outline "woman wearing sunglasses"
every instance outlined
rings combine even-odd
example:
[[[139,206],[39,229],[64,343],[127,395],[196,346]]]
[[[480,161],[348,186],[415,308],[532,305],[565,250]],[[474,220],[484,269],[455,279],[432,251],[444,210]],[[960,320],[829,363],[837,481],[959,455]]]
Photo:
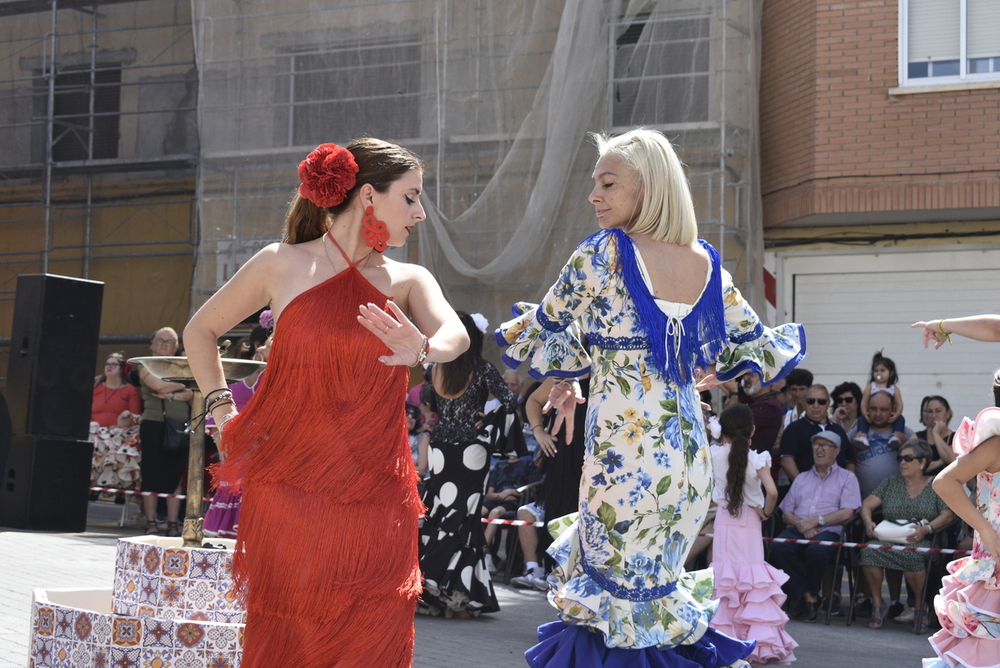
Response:
[[[906,541],[915,547],[930,547],[933,533],[946,527],[953,520],[953,513],[935,492],[930,483],[933,477],[925,472],[931,456],[931,446],[924,440],[913,440],[906,443],[897,454],[900,474],[886,477],[863,502],[860,514],[871,544],[885,544],[874,538],[876,523],[871,514],[880,507],[885,520],[919,521],[928,519],[928,524],[920,526]],[[859,552],[859,561],[873,599],[871,616],[867,626],[874,629],[882,627],[886,607],[881,595],[883,577],[885,569],[902,571],[911,590],[918,598],[914,615],[913,632],[919,634],[927,632],[929,608],[922,595],[925,577],[926,553],[866,548]]]
[[[841,427],[845,433],[850,433],[856,426],[859,413],[862,394],[861,388],[855,383],[849,381],[836,385],[831,394],[831,421]]]

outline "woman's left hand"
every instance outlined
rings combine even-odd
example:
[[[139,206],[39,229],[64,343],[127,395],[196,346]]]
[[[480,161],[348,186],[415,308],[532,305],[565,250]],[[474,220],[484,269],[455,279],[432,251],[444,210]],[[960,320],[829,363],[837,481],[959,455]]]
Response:
[[[419,356],[423,345],[423,335],[392,300],[387,302],[388,312],[373,303],[359,306],[358,321],[388,347],[392,351],[392,355],[378,357],[379,361],[387,365],[414,365]]]
[[[931,531],[930,526],[928,525],[919,525],[912,535],[911,535],[906,538],[908,543],[917,543],[922,541],[927,538]]]

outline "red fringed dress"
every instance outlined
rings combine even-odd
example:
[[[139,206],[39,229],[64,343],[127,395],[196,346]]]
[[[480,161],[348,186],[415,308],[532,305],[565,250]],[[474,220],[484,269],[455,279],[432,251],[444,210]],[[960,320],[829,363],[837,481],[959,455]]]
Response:
[[[409,667],[412,661],[415,604],[421,591],[417,544],[418,519],[422,506],[416,490],[417,477],[410,452],[404,413],[408,368],[383,365],[377,358],[391,351],[357,322],[358,305],[371,302],[383,305],[389,300],[352,267],[294,298],[280,315],[264,384],[226,429],[224,443],[229,457],[218,468],[216,478],[242,489],[243,497],[233,576],[243,595],[248,613],[241,668]]]

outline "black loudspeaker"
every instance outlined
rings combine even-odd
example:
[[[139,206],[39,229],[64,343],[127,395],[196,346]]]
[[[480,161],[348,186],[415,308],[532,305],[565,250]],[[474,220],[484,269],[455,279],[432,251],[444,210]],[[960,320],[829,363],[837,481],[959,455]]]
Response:
[[[27,435],[14,435],[0,482],[0,526],[29,530],[72,532],[82,532],[86,530],[93,444],[86,441]]]
[[[12,434],[11,420],[4,395],[0,392],[0,471],[4,470],[8,451],[9,451]]]
[[[88,438],[104,283],[47,274],[24,274],[18,276],[12,329],[6,391],[14,434],[31,434],[83,440]]]

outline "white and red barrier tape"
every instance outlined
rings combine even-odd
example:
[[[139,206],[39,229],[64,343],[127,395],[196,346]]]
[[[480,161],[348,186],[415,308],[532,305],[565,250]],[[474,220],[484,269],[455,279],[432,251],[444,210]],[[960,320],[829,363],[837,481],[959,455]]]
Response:
[[[860,549],[865,548],[884,550],[892,550],[947,554],[951,554],[959,556],[971,554],[970,551],[940,548],[913,547],[898,545],[888,545],[827,541],[818,541],[801,539],[777,538],[763,537],[764,541],[840,547],[856,548]],[[491,519],[483,518],[482,523],[488,524],[543,527],[547,523],[517,520]],[[715,534],[701,533],[698,536],[713,537]]]
[[[188,495],[180,494],[154,493],[154,492],[121,489],[97,487],[91,487],[90,491],[96,492],[121,494],[137,496],[151,496],[161,498],[169,498],[186,499]],[[206,497],[202,500],[206,502],[211,502],[211,498]]]

